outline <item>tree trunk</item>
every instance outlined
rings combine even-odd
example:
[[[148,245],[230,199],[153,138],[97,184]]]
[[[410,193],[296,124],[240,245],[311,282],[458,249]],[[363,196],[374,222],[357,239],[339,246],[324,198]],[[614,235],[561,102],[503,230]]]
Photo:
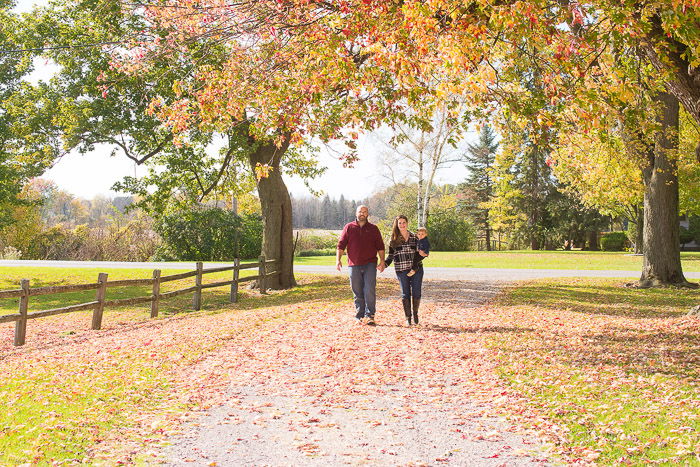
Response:
[[[416,198],[417,212],[417,217],[416,221],[417,223],[417,227],[421,226],[425,226],[425,205],[423,195],[423,186],[424,182],[423,169],[423,155],[422,150],[419,152],[418,169],[418,182]]]
[[[488,211],[486,211],[485,232],[486,249],[487,251],[491,251],[492,250],[491,245],[491,231],[488,219]]]
[[[636,234],[635,247],[634,254],[642,254],[644,250],[643,246],[644,244],[644,228],[643,230],[644,222],[644,209],[638,209],[638,213],[636,221]]]
[[[680,258],[678,210],[679,206],[679,194],[676,163],[672,151],[678,147],[679,103],[675,97],[667,93],[659,93],[656,100],[661,104],[661,110],[657,118],[662,128],[656,139],[654,147],[647,150],[647,165],[643,170],[643,175],[645,188],[644,195],[643,247],[644,255],[642,274],[639,283],[640,287],[649,287],[663,285],[688,285],[683,273]]]
[[[289,146],[288,138],[282,146],[278,147],[271,143],[259,144],[254,151],[249,154],[249,160],[251,168],[255,169],[257,164],[268,165],[272,168],[268,176],[260,179],[257,185],[263,216],[264,223],[262,253],[266,258],[280,260],[273,268],[281,273],[267,279],[267,287],[274,289],[284,289],[294,287],[296,283],[293,272],[294,246],[293,242],[292,211],[291,199],[281,174],[280,167],[281,158]]]
[[[598,239],[598,233],[596,230],[586,231],[587,242],[588,244],[588,250],[593,251],[599,251],[600,249]]]

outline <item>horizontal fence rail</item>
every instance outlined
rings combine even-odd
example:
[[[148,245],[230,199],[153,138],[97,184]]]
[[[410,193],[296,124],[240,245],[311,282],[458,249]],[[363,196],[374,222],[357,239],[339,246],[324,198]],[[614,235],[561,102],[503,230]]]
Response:
[[[154,270],[152,279],[133,279],[108,281],[108,273],[99,273],[97,283],[55,286],[48,286],[31,288],[29,279],[22,279],[18,289],[0,291],[0,298],[19,298],[19,313],[0,315],[0,323],[15,322],[14,346],[25,345],[27,320],[91,309],[93,310],[91,329],[100,330],[105,307],[115,307],[147,303],[151,303],[150,318],[158,317],[160,300],[166,299],[193,292],[193,310],[201,310],[202,289],[230,286],[230,302],[238,302],[238,288],[241,283],[258,280],[261,294],[267,294],[267,278],[279,274],[279,271],[269,270],[278,260],[268,260],[262,255],[257,262],[241,264],[239,259],[235,259],[233,265],[203,269],[203,262],[196,262],[196,270],[183,273],[161,276],[161,270]],[[96,290],[95,300],[59,308],[29,312],[30,297],[80,291]],[[106,289],[117,287],[141,287],[152,286],[151,295],[139,297],[106,300]],[[159,291],[162,283],[184,279],[195,277],[195,285],[177,290],[165,292]],[[204,284],[203,275],[231,271],[233,279]],[[240,270],[258,268],[258,275],[239,278]]]

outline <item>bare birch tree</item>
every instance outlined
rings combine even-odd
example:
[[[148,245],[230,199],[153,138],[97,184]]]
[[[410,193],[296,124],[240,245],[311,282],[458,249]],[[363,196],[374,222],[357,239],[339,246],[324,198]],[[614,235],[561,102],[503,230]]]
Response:
[[[460,160],[460,154],[457,150],[459,141],[463,138],[465,125],[461,112],[439,110],[434,113],[431,124],[421,127],[398,123],[393,125],[391,136],[377,135],[378,139],[387,147],[382,153],[381,168],[383,176],[391,181],[394,185],[412,180],[417,180],[416,208],[418,225],[426,226],[430,211],[430,205],[435,179],[439,171]]]

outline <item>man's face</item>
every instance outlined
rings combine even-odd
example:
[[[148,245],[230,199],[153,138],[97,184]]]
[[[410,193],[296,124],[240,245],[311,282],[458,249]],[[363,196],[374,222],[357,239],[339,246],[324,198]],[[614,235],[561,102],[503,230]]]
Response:
[[[364,207],[359,207],[356,211],[356,217],[358,221],[366,221],[368,217],[368,208]]]

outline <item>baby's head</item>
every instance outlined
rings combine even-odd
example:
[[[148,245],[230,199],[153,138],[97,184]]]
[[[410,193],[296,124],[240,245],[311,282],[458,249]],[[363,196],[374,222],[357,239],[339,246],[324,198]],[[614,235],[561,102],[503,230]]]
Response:
[[[416,234],[419,239],[422,239],[428,236],[427,229],[424,227],[418,227],[416,231]]]

